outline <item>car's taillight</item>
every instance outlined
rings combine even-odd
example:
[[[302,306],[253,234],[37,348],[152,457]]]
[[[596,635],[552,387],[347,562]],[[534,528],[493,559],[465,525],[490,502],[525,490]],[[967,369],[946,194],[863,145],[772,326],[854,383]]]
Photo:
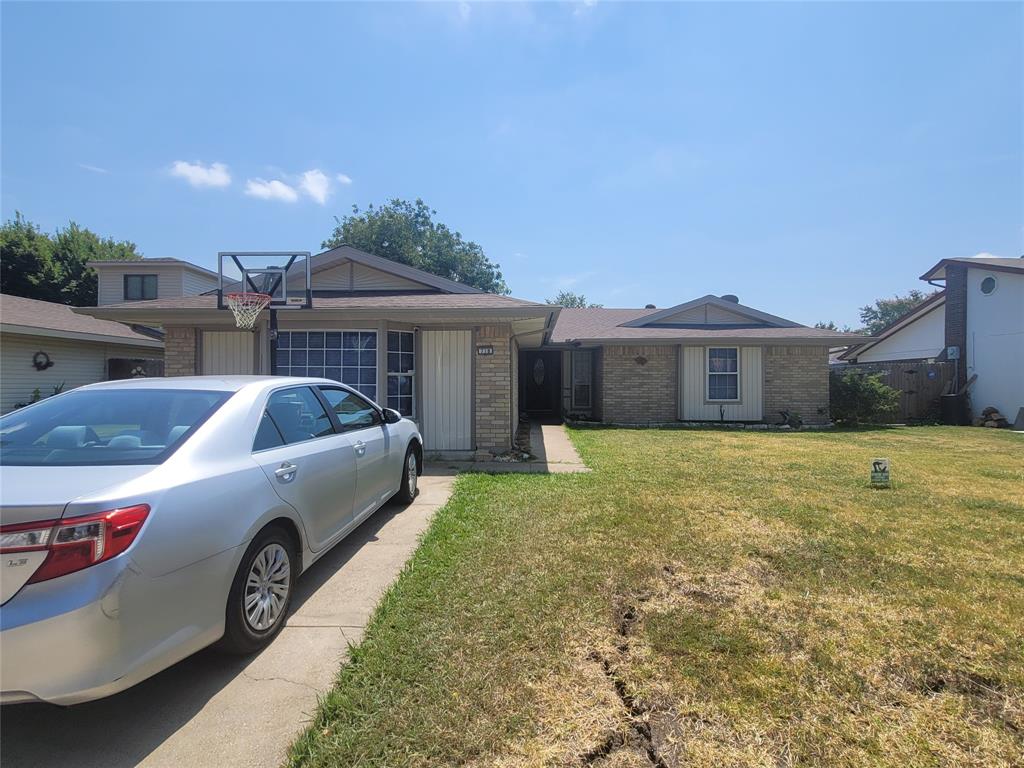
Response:
[[[142,504],[64,520],[6,526],[0,528],[0,554],[44,550],[48,552],[46,559],[29,579],[28,583],[40,582],[80,570],[118,555],[129,547],[138,533],[150,510],[148,505]]]

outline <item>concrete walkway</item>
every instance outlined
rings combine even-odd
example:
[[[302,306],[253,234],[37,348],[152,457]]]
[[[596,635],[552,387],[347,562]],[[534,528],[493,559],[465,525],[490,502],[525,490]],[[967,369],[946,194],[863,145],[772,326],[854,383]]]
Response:
[[[319,695],[330,688],[351,643],[357,643],[376,602],[408,560],[435,511],[449,499],[455,473],[427,468],[416,500],[409,508],[389,503],[319,561],[298,581],[292,611],[284,629],[270,646],[256,657],[236,658],[205,650],[121,694],[67,709],[41,704],[6,707],[0,710],[3,767],[67,765],[79,768],[133,766],[279,767],[292,740],[308,722]]]
[[[590,470],[584,463],[570,440],[563,424],[548,424],[535,419],[530,422],[530,445],[534,460],[519,462],[486,461],[468,462],[454,461],[437,463],[452,470],[494,473],[533,473],[548,474],[589,472]]]

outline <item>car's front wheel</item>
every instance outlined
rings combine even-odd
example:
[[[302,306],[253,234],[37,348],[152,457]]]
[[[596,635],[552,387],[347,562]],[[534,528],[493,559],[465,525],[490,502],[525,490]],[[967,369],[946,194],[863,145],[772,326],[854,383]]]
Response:
[[[266,646],[282,628],[289,608],[297,572],[294,545],[287,533],[278,527],[269,527],[260,532],[253,540],[243,557],[230,590],[227,608],[225,634],[221,644],[224,649],[233,653],[250,654]]]
[[[413,502],[417,494],[418,478],[418,463],[415,446],[410,444],[405,455],[403,464],[401,485],[396,497],[401,503],[408,504]]]

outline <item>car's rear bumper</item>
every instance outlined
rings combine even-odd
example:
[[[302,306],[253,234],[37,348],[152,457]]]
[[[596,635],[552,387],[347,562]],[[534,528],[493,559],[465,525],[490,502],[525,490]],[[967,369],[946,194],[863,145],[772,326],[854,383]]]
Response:
[[[142,575],[129,557],[120,557],[50,581],[27,585],[0,609],[0,703],[39,701],[67,705],[104,697],[124,690],[217,640],[222,635],[226,593],[224,573],[231,573],[234,549],[155,580]]]

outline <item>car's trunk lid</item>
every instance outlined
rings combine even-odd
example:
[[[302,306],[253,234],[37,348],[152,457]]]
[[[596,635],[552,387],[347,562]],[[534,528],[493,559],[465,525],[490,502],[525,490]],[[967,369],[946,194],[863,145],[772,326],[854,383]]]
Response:
[[[148,465],[124,465],[120,466],[12,466],[0,467],[0,525],[4,526],[35,523],[60,519],[71,502],[84,497],[94,499],[108,489],[113,489],[154,469]],[[0,560],[0,605],[4,604],[20,590],[45,559],[46,551],[7,551]]]
[[[61,518],[68,504],[82,497],[96,497],[106,489],[115,487],[152,471],[154,467],[150,465],[119,465],[113,466],[0,466],[0,525],[9,525]]]

